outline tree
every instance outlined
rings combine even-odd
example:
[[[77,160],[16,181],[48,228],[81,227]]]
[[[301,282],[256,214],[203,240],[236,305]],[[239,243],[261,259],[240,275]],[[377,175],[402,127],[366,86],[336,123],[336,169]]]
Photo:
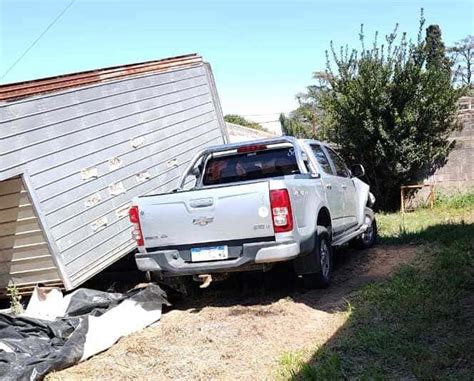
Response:
[[[426,54],[426,67],[428,70],[435,69],[441,69],[450,70],[452,64],[449,59],[446,55],[446,49],[444,44],[442,40],[442,35],[441,28],[437,25],[430,25],[426,30],[425,46]]]
[[[256,122],[250,121],[239,115],[235,114],[228,114],[224,116],[224,120],[229,123],[231,123],[247,127],[262,131],[269,131],[265,128],[260,124]]]
[[[327,84],[326,72],[316,72],[312,76],[318,80],[318,84],[309,86],[307,88],[307,92],[298,94],[296,97],[298,101],[299,107],[287,116],[283,114],[280,115],[280,122],[283,134],[304,138],[317,138],[324,135],[323,128],[321,121],[323,118],[323,110],[319,102],[321,90],[323,92]]]
[[[292,111],[288,117],[281,113],[279,119],[283,134],[286,135],[291,135],[300,138],[315,138],[318,122],[318,115],[311,102],[301,103],[301,97],[298,97],[300,105],[296,110]]]
[[[454,46],[449,48],[448,51],[451,55],[454,62],[455,62],[454,75],[455,80],[461,85],[466,86],[472,90],[474,86],[474,79],[473,75],[474,63],[474,36],[470,35],[459,41],[454,44]]]
[[[314,136],[312,129],[302,120],[299,117],[294,111],[288,117],[281,113],[279,119],[281,126],[283,135],[289,135],[294,136],[298,138],[313,138]]]
[[[417,42],[408,41],[405,33],[398,37],[397,28],[387,36],[385,44],[379,45],[377,33],[371,47],[366,47],[362,25],[360,35],[361,47],[359,51],[343,47],[337,52],[331,41],[331,50],[327,52],[326,85],[313,95],[309,94],[312,102],[322,108],[321,130],[325,138],[339,145],[341,154],[348,162],[364,164],[367,178],[378,201],[378,208],[393,209],[399,207],[399,190],[401,185],[419,182],[443,163],[453,145],[447,140],[452,132],[459,127],[456,121],[457,101],[463,90],[454,88],[451,81],[450,62],[446,57],[440,27],[429,26],[423,39],[424,18],[422,14]]]

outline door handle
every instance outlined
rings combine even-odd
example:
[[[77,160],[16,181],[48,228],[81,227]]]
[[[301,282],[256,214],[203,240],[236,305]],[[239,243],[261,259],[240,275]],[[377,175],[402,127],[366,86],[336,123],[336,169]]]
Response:
[[[347,185],[343,184],[342,186],[341,184],[342,189],[345,189],[343,190],[347,189]]]
[[[332,189],[332,185],[328,183],[327,185],[326,183],[326,188],[328,189]]]

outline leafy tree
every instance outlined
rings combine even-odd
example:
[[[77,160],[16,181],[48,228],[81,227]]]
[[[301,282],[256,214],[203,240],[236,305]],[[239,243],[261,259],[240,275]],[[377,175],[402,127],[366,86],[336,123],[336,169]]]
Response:
[[[281,126],[283,135],[289,135],[294,136],[298,138],[313,138],[314,136],[313,132],[309,126],[303,121],[299,117],[295,112],[291,112],[289,116],[284,115],[286,114],[281,113],[279,119]]]
[[[430,25],[426,30],[425,44],[426,56],[426,66],[428,70],[442,68],[446,70],[450,70],[452,64],[449,59],[446,55],[446,49],[444,44],[442,40],[442,35],[441,28],[437,25]]]
[[[295,136],[299,138],[314,138],[321,136],[323,126],[321,123],[323,116],[323,111],[319,101],[321,91],[325,90],[326,82],[326,72],[318,72],[314,74],[314,78],[318,79],[319,84],[317,85],[308,86],[306,93],[301,93],[296,96],[299,104],[299,107],[287,116],[280,114],[280,122],[283,134]]]
[[[385,38],[386,43],[379,45],[377,33],[372,45],[366,48],[363,26],[360,33],[361,50],[349,50],[347,46],[336,51],[332,42],[330,51],[326,52],[327,66],[324,78],[326,82],[315,94],[307,93],[309,99],[322,109],[321,129],[318,137],[327,139],[339,145],[341,154],[350,162],[363,164],[366,169],[367,178],[377,198],[379,208],[394,209],[399,206],[399,190],[401,185],[419,182],[443,163],[453,145],[447,139],[458,126],[456,122],[457,101],[462,90],[454,88],[451,81],[450,62],[446,57],[439,26],[431,26],[426,29],[426,37],[423,38],[424,19],[422,14],[417,42],[408,41],[405,33],[398,37],[397,28]]]
[[[455,63],[455,67],[454,74],[455,79],[459,84],[467,86],[471,89],[471,94],[474,87],[474,77],[473,73],[474,67],[474,35],[470,35],[459,41],[454,44],[454,46],[449,48],[448,51],[451,55]]]
[[[287,117],[282,113],[279,118],[282,129],[283,135],[291,135],[300,138],[316,138],[317,121],[318,119],[316,114],[312,107],[311,103],[308,103],[301,105]]]
[[[269,131],[265,128],[260,124],[256,122],[250,121],[239,115],[235,114],[228,114],[224,116],[224,120],[229,123],[233,123],[239,125],[263,131]]]

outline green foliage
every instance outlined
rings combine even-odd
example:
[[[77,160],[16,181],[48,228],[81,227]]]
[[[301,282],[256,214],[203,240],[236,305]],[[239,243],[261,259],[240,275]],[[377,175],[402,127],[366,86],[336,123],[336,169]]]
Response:
[[[426,241],[448,241],[452,239],[451,234],[454,234],[456,230],[456,224],[462,224],[466,221],[472,220],[474,216],[474,193],[470,193],[447,195],[437,195],[435,206],[433,210],[426,208],[418,209],[414,212],[410,213],[383,213],[378,214],[377,219],[379,227],[379,241],[382,243],[407,243],[411,244]],[[442,225],[442,229],[428,227]]]
[[[425,46],[426,54],[426,66],[428,70],[436,70],[439,68],[449,71],[451,67],[451,63],[449,59],[446,55],[446,51],[445,46],[442,40],[442,35],[441,28],[437,25],[430,25],[426,30]]]
[[[424,20],[422,16],[417,42],[408,41],[406,34],[398,37],[397,28],[385,38],[385,44],[379,44],[377,33],[372,46],[366,47],[363,27],[360,33],[361,49],[350,51],[347,46],[337,51],[331,42],[331,50],[327,53],[327,68],[325,74],[317,73],[320,85],[307,91],[306,101],[315,104],[314,108],[321,110],[320,126],[315,136],[339,144],[341,153],[349,163],[362,163],[366,170],[367,179],[377,199],[376,207],[387,210],[393,210],[399,207],[399,186],[417,183],[443,164],[453,145],[447,140],[451,133],[460,127],[456,122],[457,102],[463,91],[454,87],[451,80],[450,62],[446,57],[439,27],[429,26],[425,40],[423,36]]]
[[[436,199],[436,206],[444,208],[453,209],[458,209],[465,210],[474,209],[474,192],[471,191],[470,193],[466,193],[442,194],[437,194]]]
[[[306,93],[302,93],[297,95],[299,106],[296,110],[292,111],[288,116],[281,114],[279,118],[283,134],[294,136],[300,138],[316,138],[320,137],[324,134],[322,121],[323,115],[323,110],[319,101],[321,93],[325,90],[326,82],[325,73],[315,73],[315,78],[319,79],[319,84],[315,85],[309,86]]]
[[[310,126],[295,113],[292,113],[289,118],[282,113],[279,118],[282,130],[283,135],[287,135],[294,136],[298,138],[315,138],[316,134],[315,135],[315,130],[312,129],[312,126]]]
[[[342,366],[340,355],[321,349],[318,352],[318,363],[316,367],[311,364],[307,364],[305,360],[306,356],[302,353],[296,352],[290,352],[286,353],[280,358],[279,365],[279,372],[282,379],[324,380],[338,380],[343,379]]]
[[[228,114],[224,116],[224,120],[229,123],[231,123],[247,127],[262,131],[269,131],[265,128],[260,124],[259,123],[250,121],[239,115],[235,114]]]
[[[21,296],[15,284],[9,284],[7,287],[7,296],[9,297],[10,301],[10,305],[11,311],[14,315],[18,315],[22,313],[23,311],[23,307],[21,303]]]

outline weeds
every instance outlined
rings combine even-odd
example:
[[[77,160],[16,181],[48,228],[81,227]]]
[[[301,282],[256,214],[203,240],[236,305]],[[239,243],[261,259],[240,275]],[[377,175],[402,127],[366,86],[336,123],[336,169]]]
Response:
[[[21,296],[18,289],[15,284],[9,284],[7,287],[7,295],[10,299],[10,305],[11,311],[14,315],[18,315],[22,313],[23,311],[23,307],[21,303]]]
[[[438,207],[450,209],[460,209],[469,208],[474,205],[474,191],[469,193],[456,193],[451,195],[437,194],[436,199],[436,206]]]
[[[472,194],[456,195],[449,197],[444,197],[437,200],[436,207],[432,210],[428,208],[422,208],[410,213],[401,213],[381,214],[377,215],[377,219],[379,228],[379,241],[382,243],[419,243],[441,240],[445,241],[453,233],[449,226],[453,225],[474,223],[474,193]],[[436,226],[441,227],[436,230]]]

